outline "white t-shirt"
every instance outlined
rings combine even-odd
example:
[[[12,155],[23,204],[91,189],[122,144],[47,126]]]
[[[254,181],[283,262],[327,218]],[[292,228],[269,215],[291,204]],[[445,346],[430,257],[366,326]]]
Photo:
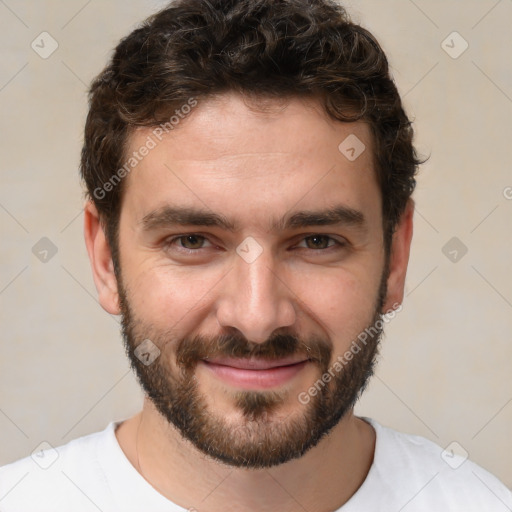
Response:
[[[133,467],[122,451],[115,435],[116,423],[110,423],[105,430],[74,440],[59,448],[51,448],[0,468],[0,512],[185,512],[189,509],[178,506],[161,495]],[[376,444],[373,464],[364,482],[351,499],[335,512],[512,512],[512,494],[498,479],[482,468],[449,450],[443,453],[443,449],[425,438],[404,434],[382,426],[372,419],[362,418],[372,425],[376,432]]]

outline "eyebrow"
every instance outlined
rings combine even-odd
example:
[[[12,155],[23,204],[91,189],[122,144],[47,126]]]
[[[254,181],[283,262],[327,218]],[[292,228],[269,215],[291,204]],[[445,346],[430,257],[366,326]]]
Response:
[[[145,215],[141,221],[143,230],[148,231],[175,226],[194,226],[217,227],[232,232],[240,230],[239,224],[222,215],[207,210],[190,207],[164,206]],[[273,219],[270,224],[270,230],[275,232],[293,229],[304,228],[312,226],[344,226],[360,228],[365,228],[366,220],[362,212],[344,205],[339,205],[334,207],[320,210],[309,210],[299,211],[278,220]]]

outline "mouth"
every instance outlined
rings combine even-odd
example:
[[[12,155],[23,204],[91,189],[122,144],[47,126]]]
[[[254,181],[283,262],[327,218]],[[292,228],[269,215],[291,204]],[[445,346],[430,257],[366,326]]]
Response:
[[[215,358],[201,361],[202,364],[218,378],[229,385],[246,389],[266,389],[281,386],[289,381],[304,369],[311,360],[308,359],[293,357],[276,360],[251,359],[235,358]]]

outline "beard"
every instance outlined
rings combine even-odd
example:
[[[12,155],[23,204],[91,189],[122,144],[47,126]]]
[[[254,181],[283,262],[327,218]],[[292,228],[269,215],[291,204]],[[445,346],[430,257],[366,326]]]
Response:
[[[234,467],[256,469],[272,467],[302,456],[328,434],[354,406],[374,372],[383,325],[381,312],[385,297],[388,271],[383,272],[374,308],[372,321],[363,331],[368,333],[364,344],[350,361],[345,361],[340,371],[332,372],[334,346],[329,340],[314,336],[304,338],[289,329],[275,331],[272,337],[262,343],[255,343],[248,340],[236,329],[217,336],[198,335],[180,338],[173,334],[172,329],[162,332],[138,318],[130,306],[128,295],[118,275],[118,285],[124,343],[131,365],[146,395],[166,421],[187,441],[204,454],[216,460]],[[215,357],[255,358],[273,360],[290,356],[302,356],[318,367],[317,393],[305,403],[297,398],[297,404],[287,416],[279,416],[279,406],[289,401],[289,390],[229,390],[230,401],[243,419],[234,421],[215,408],[214,402],[208,400],[208,394],[200,391],[196,374],[197,365],[203,360]],[[143,341],[149,344],[158,355],[150,364],[144,363],[137,350]],[[320,378],[329,372],[332,378],[326,383]]]

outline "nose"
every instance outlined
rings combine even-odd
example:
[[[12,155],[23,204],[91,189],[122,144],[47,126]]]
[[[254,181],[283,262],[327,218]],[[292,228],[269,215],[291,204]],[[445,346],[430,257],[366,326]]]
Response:
[[[292,326],[296,320],[296,312],[294,306],[294,294],[286,280],[286,276],[279,274],[279,266],[275,264],[270,250],[264,250],[256,260],[249,263],[236,255],[233,269],[226,275],[218,302],[216,314],[219,324],[225,328],[236,328],[251,342],[262,343],[266,341],[276,329]]]

